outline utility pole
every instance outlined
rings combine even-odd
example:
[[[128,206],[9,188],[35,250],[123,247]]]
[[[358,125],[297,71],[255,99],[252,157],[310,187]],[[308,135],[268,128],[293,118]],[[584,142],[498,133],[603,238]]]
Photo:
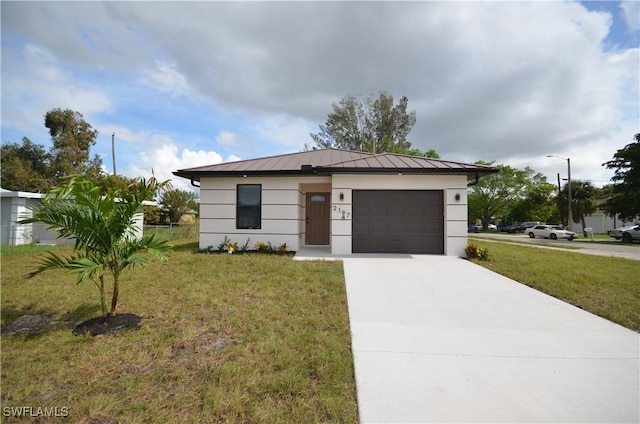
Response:
[[[572,215],[572,192],[571,177],[571,173],[570,158],[567,158],[568,174],[568,200],[569,206],[568,204],[569,209],[568,213],[569,215],[568,230],[571,231]]]
[[[571,177],[571,173],[570,158],[566,158],[555,155],[547,155],[547,157],[553,157],[567,161],[568,181],[568,225],[567,227],[570,232],[572,225],[572,196]]]
[[[116,167],[115,148],[115,133],[112,133],[112,149],[113,167],[113,174],[115,177],[116,173]]]

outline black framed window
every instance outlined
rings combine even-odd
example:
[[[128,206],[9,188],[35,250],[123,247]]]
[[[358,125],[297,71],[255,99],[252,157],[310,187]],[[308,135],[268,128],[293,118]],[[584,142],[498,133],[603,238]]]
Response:
[[[237,200],[236,205],[237,209],[236,218],[236,229],[261,229],[261,194],[262,188],[261,184],[237,184]]]

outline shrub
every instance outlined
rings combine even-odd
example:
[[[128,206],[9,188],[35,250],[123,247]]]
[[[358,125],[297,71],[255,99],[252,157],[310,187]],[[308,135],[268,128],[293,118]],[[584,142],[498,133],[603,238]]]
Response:
[[[225,236],[223,241],[217,246],[216,251],[221,252],[223,252],[228,249],[226,249],[227,244],[231,242],[231,240],[226,236]]]
[[[287,253],[287,247],[286,243],[283,243],[283,244],[277,247],[277,253],[282,254],[283,254]]]
[[[257,251],[261,253],[266,253],[268,248],[268,246],[266,243],[259,241],[257,241],[254,246]]]
[[[226,251],[230,254],[237,252],[240,249],[237,242],[232,242],[230,241],[226,243],[224,247]]]
[[[246,242],[241,246],[240,247],[240,251],[242,252],[246,252],[248,251],[248,247],[250,242],[250,238],[248,238]]]
[[[465,251],[468,259],[488,260],[489,256],[489,252],[487,248],[479,248],[476,244],[470,243],[466,246]]]

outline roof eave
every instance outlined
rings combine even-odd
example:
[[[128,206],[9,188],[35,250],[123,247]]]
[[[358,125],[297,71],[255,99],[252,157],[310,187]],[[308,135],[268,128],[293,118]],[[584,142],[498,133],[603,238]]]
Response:
[[[330,175],[335,174],[395,174],[418,175],[435,175],[458,174],[467,175],[469,180],[477,180],[479,177],[493,173],[498,172],[495,168],[481,169],[467,169],[463,168],[445,169],[440,168],[436,169],[394,168],[354,168],[314,167],[310,169],[300,170],[251,171],[197,171],[193,172],[185,171],[173,171],[174,175],[195,181],[199,181],[203,177],[210,177],[214,178],[229,177],[298,176]]]
[[[192,179],[196,181],[200,181],[200,178],[205,177],[245,177],[253,176],[251,177],[260,176],[286,176],[297,175],[304,176],[317,175],[318,173],[314,168],[310,170],[288,170],[266,171],[198,171],[194,172],[182,171],[176,171],[172,172],[174,175],[188,179]]]

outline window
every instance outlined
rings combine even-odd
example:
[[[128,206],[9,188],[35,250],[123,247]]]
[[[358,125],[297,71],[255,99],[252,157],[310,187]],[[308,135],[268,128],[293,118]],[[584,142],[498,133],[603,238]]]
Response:
[[[237,200],[236,229],[261,229],[261,184],[239,184],[237,187]]]

